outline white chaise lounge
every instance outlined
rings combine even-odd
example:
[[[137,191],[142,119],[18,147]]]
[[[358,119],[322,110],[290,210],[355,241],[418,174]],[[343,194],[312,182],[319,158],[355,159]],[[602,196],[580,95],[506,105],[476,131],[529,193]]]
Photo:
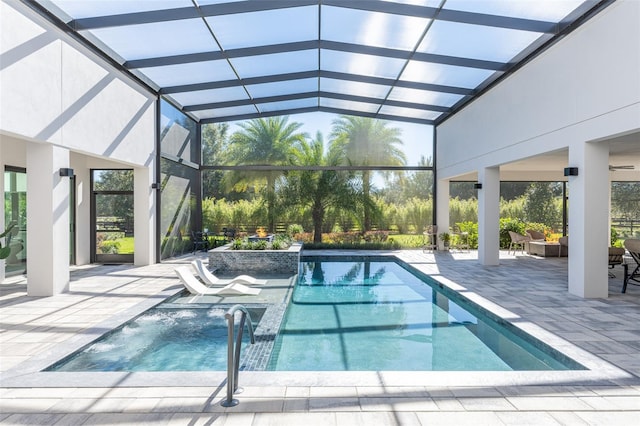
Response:
[[[258,295],[262,289],[251,288],[237,282],[233,282],[229,283],[223,287],[213,288],[208,287],[199,281],[187,266],[178,266],[175,270],[183,285],[188,289],[190,293],[200,295]]]
[[[218,286],[221,285],[226,285],[230,283],[238,283],[246,285],[264,285],[268,282],[265,280],[257,279],[248,275],[239,275],[230,279],[221,279],[217,277],[205,267],[201,259],[196,259],[191,262],[199,276],[205,284]]]

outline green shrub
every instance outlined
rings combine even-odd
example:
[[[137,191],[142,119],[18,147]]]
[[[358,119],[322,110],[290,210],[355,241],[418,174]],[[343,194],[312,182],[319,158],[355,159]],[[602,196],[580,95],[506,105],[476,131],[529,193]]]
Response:
[[[466,232],[468,240],[469,248],[474,249],[478,249],[478,224],[475,222],[468,221],[466,222],[456,223],[457,227],[459,228],[460,232]]]
[[[298,224],[290,224],[287,228],[287,234],[291,236],[304,233],[304,230],[302,225]]]
[[[522,235],[525,235],[526,229],[526,224],[522,221],[518,219],[506,218],[500,218],[500,248],[508,248],[511,242],[511,238],[508,231],[516,232]]]

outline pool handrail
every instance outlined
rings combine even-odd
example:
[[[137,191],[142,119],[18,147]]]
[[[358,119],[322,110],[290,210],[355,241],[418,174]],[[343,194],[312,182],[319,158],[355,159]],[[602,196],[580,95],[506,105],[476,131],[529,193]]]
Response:
[[[238,405],[239,401],[233,398],[233,394],[238,392],[238,380],[240,355],[244,325],[248,316],[248,327],[251,344],[255,344],[255,340],[252,322],[250,314],[244,305],[236,304],[229,309],[225,314],[228,326],[228,346],[227,369],[227,394],[226,399],[221,402],[221,405],[225,407],[232,407]],[[234,325],[235,313],[241,311],[241,316],[238,331],[234,341]]]

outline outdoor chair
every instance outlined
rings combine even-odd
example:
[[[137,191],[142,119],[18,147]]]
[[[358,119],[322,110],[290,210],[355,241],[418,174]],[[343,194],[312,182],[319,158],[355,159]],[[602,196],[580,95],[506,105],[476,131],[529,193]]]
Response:
[[[627,281],[628,271],[628,265],[624,261],[625,248],[616,247],[608,247],[608,263],[609,269],[613,269],[617,265],[622,265],[624,270],[624,281]],[[615,274],[611,270],[608,274],[609,278],[615,278]]]
[[[458,226],[455,226],[452,233],[452,248],[460,251],[464,250],[468,251],[470,247],[469,242],[469,233],[461,230]]]
[[[519,234],[513,231],[508,231],[511,239],[511,244],[510,242],[508,253],[510,253],[512,249],[515,256],[516,250],[519,246],[523,253],[525,249],[525,244],[529,242],[529,237],[524,235]]]
[[[428,226],[423,234],[424,236],[424,242],[423,251],[431,250],[432,251],[437,249],[437,226],[435,225]]]
[[[635,281],[635,283],[630,283],[633,285],[640,285],[640,239],[628,239],[624,241],[624,245],[626,249],[629,253],[636,264],[633,270],[626,278],[623,284],[622,293],[626,293],[627,284],[631,281]]]
[[[528,230],[527,229],[526,234],[530,239],[529,241],[545,241],[546,239],[545,234],[542,232],[537,231],[533,230]]]
[[[262,289],[251,288],[245,285],[236,282],[227,284],[226,286],[219,288],[210,288],[200,282],[187,266],[180,266],[175,269],[176,273],[183,285],[190,293],[200,295],[258,295]]]
[[[209,244],[208,239],[204,237],[203,233],[199,231],[191,231],[191,237],[192,243],[193,253],[200,250],[206,250],[209,248]]]

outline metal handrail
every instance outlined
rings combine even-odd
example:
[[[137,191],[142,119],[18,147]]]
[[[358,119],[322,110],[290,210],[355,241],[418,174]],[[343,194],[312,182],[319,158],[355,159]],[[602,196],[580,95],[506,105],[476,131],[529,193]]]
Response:
[[[233,394],[242,390],[238,391],[238,385],[239,363],[243,332],[246,317],[249,317],[248,327],[251,344],[255,344],[254,332],[251,317],[248,311],[244,306],[238,304],[233,306],[226,312],[225,316],[228,326],[228,346],[227,369],[227,395],[226,400],[221,401],[221,405],[225,407],[231,407],[239,404],[238,400],[233,398]],[[234,341],[234,318],[237,311],[241,311],[241,317],[237,334]]]

